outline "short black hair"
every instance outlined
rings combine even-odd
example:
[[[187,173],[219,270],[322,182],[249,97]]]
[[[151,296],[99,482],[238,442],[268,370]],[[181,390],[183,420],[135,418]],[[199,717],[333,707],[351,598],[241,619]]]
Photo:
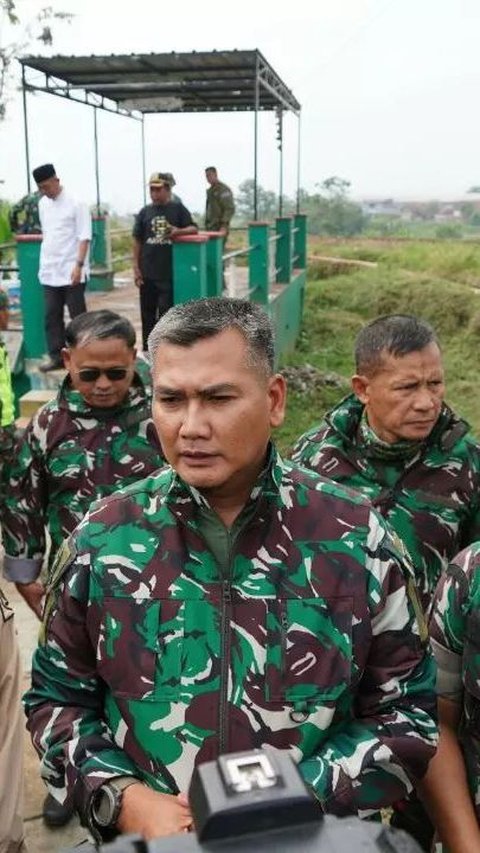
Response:
[[[241,333],[247,344],[250,364],[268,376],[272,374],[274,369],[274,335],[272,321],[260,305],[243,299],[223,297],[214,297],[190,301],[175,306],[161,317],[148,338],[148,348],[152,363],[158,348],[164,342],[179,346],[188,347],[202,339],[213,337],[230,328],[236,329]]]
[[[216,175],[217,173],[217,168],[214,166],[209,166],[205,168],[205,172],[209,172],[210,171],[215,173]]]
[[[70,348],[84,345],[93,340],[101,340],[114,337],[125,341],[128,347],[134,349],[136,338],[135,329],[128,319],[114,312],[104,309],[80,314],[71,321],[66,328],[65,335],[66,344]]]
[[[386,353],[396,357],[422,350],[431,343],[439,345],[435,332],[429,323],[413,315],[401,314],[383,315],[375,319],[362,328],[356,339],[354,351],[355,355],[356,372],[360,374],[372,374],[382,366],[382,356]]]

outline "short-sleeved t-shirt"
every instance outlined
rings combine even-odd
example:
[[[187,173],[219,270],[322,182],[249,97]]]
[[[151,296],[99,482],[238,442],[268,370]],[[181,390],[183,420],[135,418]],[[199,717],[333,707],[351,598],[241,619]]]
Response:
[[[168,234],[169,225],[181,228],[194,224],[190,213],[184,205],[177,202],[171,201],[164,205],[154,204],[148,205],[141,209],[136,218],[133,230],[133,235],[142,245],[140,260],[140,266],[142,274],[145,278],[166,282],[172,280],[172,254],[171,241]]]

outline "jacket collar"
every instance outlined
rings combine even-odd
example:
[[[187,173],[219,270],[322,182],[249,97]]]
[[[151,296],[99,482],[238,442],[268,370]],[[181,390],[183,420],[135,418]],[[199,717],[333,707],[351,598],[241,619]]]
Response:
[[[346,397],[335,407],[327,413],[325,419],[329,426],[346,441],[350,443],[355,442],[356,437],[364,409],[363,405],[353,393]],[[470,427],[467,421],[458,417],[448,405],[444,403],[436,424],[424,443],[426,447],[438,446],[443,450],[449,450],[461,438],[469,432]]]
[[[197,508],[201,507],[212,510],[208,501],[199,490],[189,485],[172,469],[170,485],[168,485],[165,500],[174,514],[186,523],[193,522],[195,517]],[[278,500],[285,469],[285,464],[274,445],[270,442],[267,452],[266,463],[253,486],[246,506],[256,503],[261,499],[270,502]]]

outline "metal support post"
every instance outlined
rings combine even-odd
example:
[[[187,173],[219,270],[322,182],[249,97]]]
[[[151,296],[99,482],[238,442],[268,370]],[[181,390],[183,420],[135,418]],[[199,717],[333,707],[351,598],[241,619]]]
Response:
[[[24,125],[25,147],[25,152],[27,176],[27,191],[29,195],[31,191],[30,161],[29,147],[28,122],[26,92],[25,75],[25,69],[22,65],[22,85],[23,107]]]
[[[249,244],[250,248],[249,263],[249,287],[251,300],[258,302],[264,305],[268,305],[269,299],[269,227],[268,223],[258,223],[256,222],[249,225]]]
[[[94,144],[95,166],[96,197],[96,210],[97,216],[101,216],[100,191],[99,166],[98,145],[97,111],[97,107],[93,107],[94,119]]]
[[[276,218],[276,232],[278,239],[276,245],[276,266],[277,270],[276,281],[280,283],[289,283],[292,276],[292,264],[293,256],[292,247],[293,225],[292,217]]]
[[[259,65],[258,56],[257,54],[255,73],[255,95],[254,106],[255,110],[254,115],[254,221],[257,221],[258,217],[258,123],[259,101],[259,88],[260,84],[259,75]]]
[[[144,115],[142,112],[141,127],[142,155],[142,167],[143,189],[143,202],[145,206],[147,200],[146,195],[146,170],[145,147],[145,132],[144,119]]]

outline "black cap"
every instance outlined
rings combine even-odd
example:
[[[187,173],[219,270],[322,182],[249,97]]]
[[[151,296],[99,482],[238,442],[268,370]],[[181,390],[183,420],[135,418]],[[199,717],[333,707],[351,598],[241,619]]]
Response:
[[[32,173],[34,180],[38,184],[48,179],[56,176],[55,168],[54,168],[53,164],[49,163],[40,166],[34,169]]]

